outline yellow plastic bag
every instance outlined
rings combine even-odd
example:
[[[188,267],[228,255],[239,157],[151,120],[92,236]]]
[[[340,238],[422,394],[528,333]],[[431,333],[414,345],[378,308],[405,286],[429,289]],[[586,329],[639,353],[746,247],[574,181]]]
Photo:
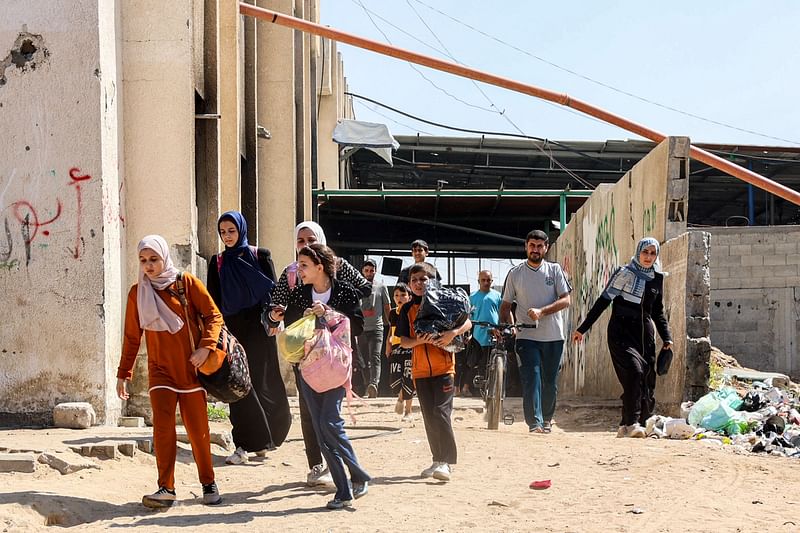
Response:
[[[315,331],[316,315],[310,314],[301,318],[288,326],[281,332],[277,335],[277,344],[279,352],[284,359],[290,363],[299,363],[303,358],[305,354],[304,346],[306,341],[310,339],[314,336]]]

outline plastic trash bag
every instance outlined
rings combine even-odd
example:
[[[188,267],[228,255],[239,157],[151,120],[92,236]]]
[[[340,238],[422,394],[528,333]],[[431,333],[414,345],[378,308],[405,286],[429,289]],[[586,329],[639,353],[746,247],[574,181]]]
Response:
[[[284,359],[290,363],[297,363],[301,361],[306,354],[305,343],[314,337],[316,318],[312,313],[303,317],[291,324],[278,334],[277,339],[277,344],[279,352]]]
[[[437,283],[429,283],[425,294],[422,299],[414,324],[414,330],[416,334],[424,333],[437,334],[457,328],[464,324],[469,317],[470,309],[469,296],[460,288],[439,287]],[[459,335],[444,349],[451,352],[458,352],[465,348],[464,335]]]
[[[736,410],[742,405],[742,401],[735,389],[729,388],[724,388],[719,390],[711,392],[700,398],[693,406],[689,414],[688,419],[689,424],[696,427],[699,426],[709,429],[715,429],[704,425],[701,422],[704,418],[719,407],[721,402],[731,410]]]

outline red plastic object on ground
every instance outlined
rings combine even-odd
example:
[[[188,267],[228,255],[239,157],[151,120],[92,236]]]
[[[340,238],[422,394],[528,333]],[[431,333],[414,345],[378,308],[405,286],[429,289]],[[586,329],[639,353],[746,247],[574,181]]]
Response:
[[[529,486],[532,489],[536,490],[540,490],[547,489],[551,487],[551,480],[542,480],[540,481],[532,481]]]

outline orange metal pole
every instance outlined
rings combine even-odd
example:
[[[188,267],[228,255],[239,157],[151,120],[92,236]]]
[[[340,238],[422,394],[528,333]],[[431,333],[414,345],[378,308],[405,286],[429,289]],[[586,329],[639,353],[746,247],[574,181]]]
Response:
[[[665,139],[665,135],[630,120],[587,103],[563,93],[559,93],[461,65],[351,34],[342,31],[266,9],[240,3],[240,13],[308,33],[317,35],[438,70],[501,87],[567,106],[658,143]],[[800,193],[794,190],[697,147],[690,146],[690,156],[730,175],[776,195],[795,204],[800,206]]]

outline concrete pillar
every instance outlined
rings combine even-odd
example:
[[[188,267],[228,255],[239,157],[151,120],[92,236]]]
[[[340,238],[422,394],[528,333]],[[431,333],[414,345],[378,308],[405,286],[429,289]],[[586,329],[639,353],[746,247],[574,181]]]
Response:
[[[125,292],[135,280],[138,270],[136,246],[142,236],[154,233],[161,234],[170,245],[172,258],[178,269],[195,271],[203,262],[197,260],[197,201],[195,179],[195,116],[193,0],[179,0],[170,3],[168,9],[159,0],[122,0],[123,40],[123,111],[124,115],[125,179],[122,189],[124,196],[127,244],[123,262],[127,264],[129,274],[124,287]],[[147,394],[145,346],[143,342],[134,375],[132,390],[134,397],[127,405],[128,414],[149,417],[149,405]],[[119,353],[114,356],[118,363]]]
[[[240,114],[239,97],[241,85],[239,38],[241,18],[238,11],[238,0],[218,0],[218,53],[217,57],[218,87],[218,110],[220,114],[218,136],[220,194],[220,211],[240,210]],[[205,222],[201,219],[201,223],[216,225],[217,214],[209,213]]]
[[[258,220],[259,244],[271,248],[276,267],[279,271],[294,259],[294,244],[292,239],[295,222],[296,190],[295,183],[297,171],[295,145],[296,138],[294,98],[294,36],[292,30],[263,22],[257,24],[257,123],[271,132],[271,140],[258,138],[258,187],[259,191]],[[293,12],[294,0],[258,1],[258,6],[289,14]]]
[[[339,149],[337,144],[332,141],[332,135],[339,116],[339,107],[337,99],[338,81],[338,64],[336,46],[336,42],[322,38],[320,75],[322,80],[320,84],[318,128],[318,150],[319,188],[339,189]]]
[[[252,17],[243,17],[244,35],[243,53],[244,57],[243,80],[243,110],[242,114],[244,133],[241,193],[241,204],[242,212],[249,224],[249,239],[257,244],[259,238],[257,221],[258,189],[257,177],[258,173],[257,146],[258,141],[256,120],[257,116],[257,50],[256,37],[258,21]]]
[[[115,68],[118,55],[119,31],[118,4],[110,0],[15,0],[0,3],[0,56],[12,59],[0,68],[0,134],[4,140],[0,145],[0,297],[3,303],[3,324],[0,328],[0,425],[50,423],[54,404],[67,401],[90,401],[101,420],[113,421],[120,411],[111,388],[118,351],[121,280],[119,253],[121,216],[117,194],[120,188],[119,75]]]
[[[138,267],[136,245],[142,236],[153,233],[161,234],[171,246],[174,262],[178,268],[194,268],[193,261],[195,255],[197,217],[195,201],[194,164],[194,134],[193,4],[192,0],[179,0],[170,3],[169,10],[158,0],[122,0],[123,52],[125,168],[126,178],[124,186],[126,209],[130,215],[127,227],[128,245],[125,257],[133,283]]]

